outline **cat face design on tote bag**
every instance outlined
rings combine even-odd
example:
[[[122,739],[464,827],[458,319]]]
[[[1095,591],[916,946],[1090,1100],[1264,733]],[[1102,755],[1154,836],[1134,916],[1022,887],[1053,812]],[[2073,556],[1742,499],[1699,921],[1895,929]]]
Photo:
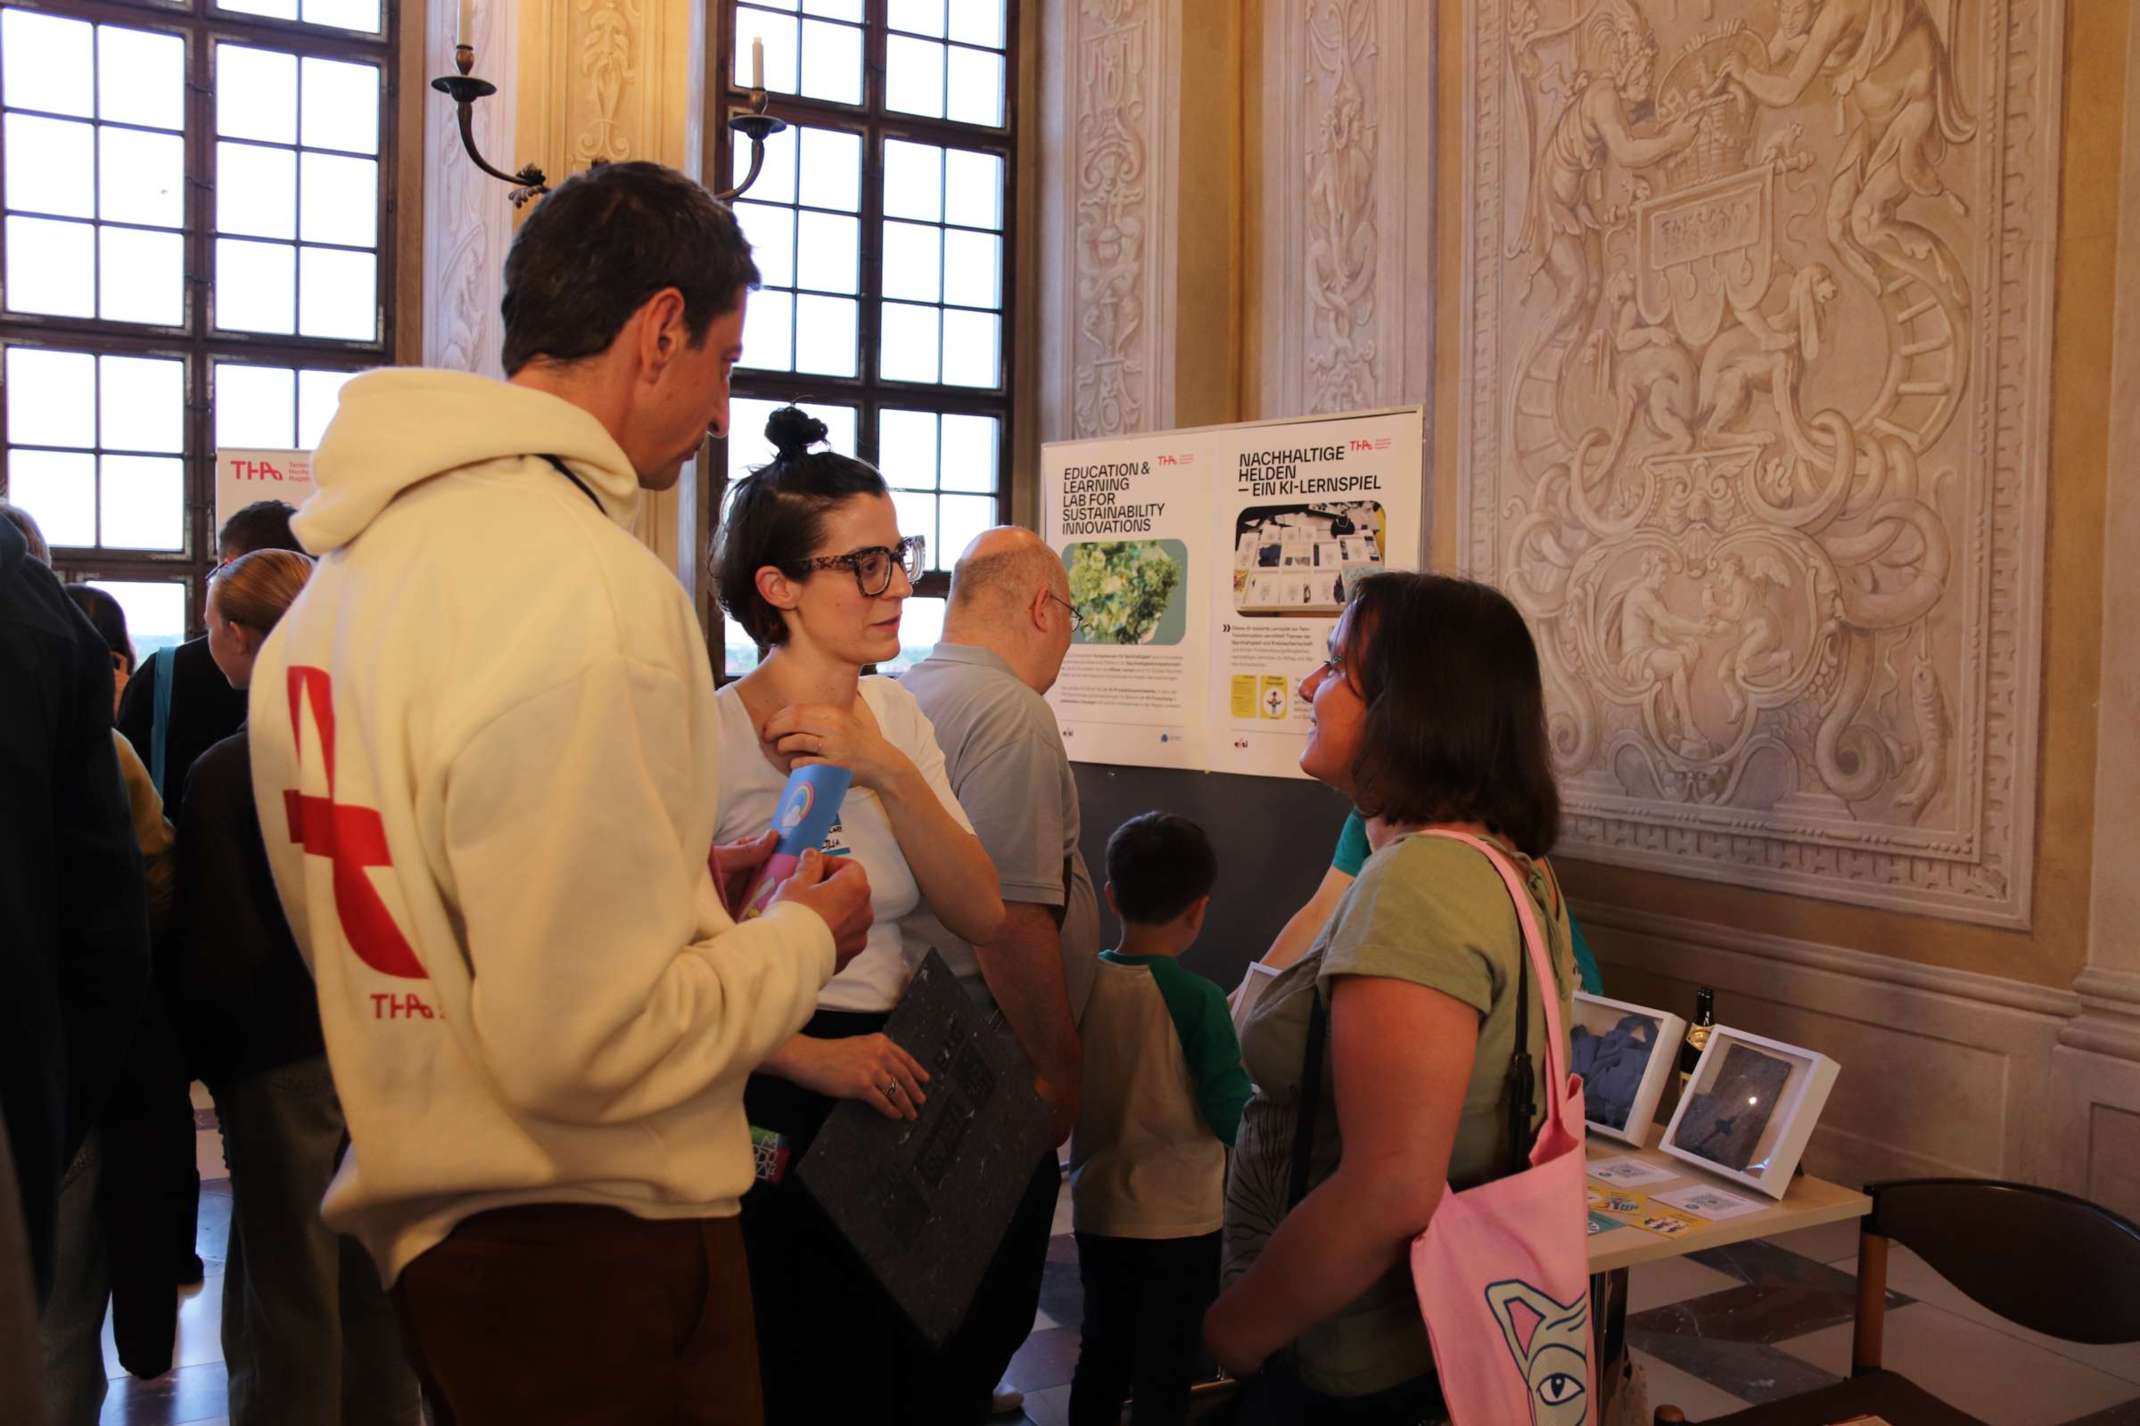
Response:
[[[1531,1426],[1581,1426],[1586,1417],[1589,1370],[1589,1300],[1586,1293],[1571,1304],[1560,1303],[1530,1285],[1516,1280],[1493,1283],[1486,1290],[1487,1301],[1516,1363],[1530,1386]]]

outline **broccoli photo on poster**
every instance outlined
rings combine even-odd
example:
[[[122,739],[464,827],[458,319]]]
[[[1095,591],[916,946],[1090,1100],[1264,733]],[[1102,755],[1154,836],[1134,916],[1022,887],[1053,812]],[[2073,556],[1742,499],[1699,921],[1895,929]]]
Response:
[[[1075,642],[1087,644],[1178,644],[1186,631],[1187,545],[1177,540],[1075,542],[1064,549],[1072,601],[1082,618]]]

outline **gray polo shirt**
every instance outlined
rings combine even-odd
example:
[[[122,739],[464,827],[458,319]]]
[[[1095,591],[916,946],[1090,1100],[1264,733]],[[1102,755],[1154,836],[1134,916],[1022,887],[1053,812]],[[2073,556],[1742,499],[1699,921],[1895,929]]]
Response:
[[[1060,907],[1066,982],[1073,1016],[1081,1020],[1096,970],[1101,930],[1094,886],[1079,851],[1080,820],[1078,794],[1055,717],[1044,698],[1021,681],[1001,657],[983,648],[940,641],[929,657],[900,677],[901,686],[913,694],[934,727],[952,788],[998,870],[1004,900]],[[933,946],[980,1000],[990,1001],[971,945],[949,933],[924,906],[901,924],[910,965]]]

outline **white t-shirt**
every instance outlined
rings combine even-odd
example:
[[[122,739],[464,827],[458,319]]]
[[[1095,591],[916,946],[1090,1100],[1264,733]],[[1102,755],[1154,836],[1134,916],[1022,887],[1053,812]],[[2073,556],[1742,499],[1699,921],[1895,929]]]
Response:
[[[896,839],[883,803],[874,792],[857,785],[850,788],[823,849],[830,855],[852,855],[868,873],[875,919],[862,952],[822,988],[816,1003],[820,1009],[880,1012],[896,1007],[918,962],[910,962],[903,949],[899,921],[920,906],[919,888]],[[768,760],[737,686],[731,684],[716,695],[721,737],[719,795],[715,841],[723,843],[756,836],[769,827],[787,778]],[[887,676],[863,677],[859,689],[883,736],[912,761],[954,821],[970,832],[973,826],[951,790],[933,728],[912,695]]]

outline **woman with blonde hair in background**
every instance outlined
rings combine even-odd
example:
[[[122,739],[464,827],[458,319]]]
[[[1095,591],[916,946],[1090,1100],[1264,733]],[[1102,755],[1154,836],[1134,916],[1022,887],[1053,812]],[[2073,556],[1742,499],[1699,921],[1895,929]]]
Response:
[[[224,1286],[222,1337],[233,1426],[358,1426],[420,1422],[417,1382],[401,1346],[393,1311],[363,1250],[325,1227],[318,1209],[346,1144],[344,1117],[330,1077],[313,985],[274,890],[254,798],[248,727],[203,751],[191,768],[180,811],[178,907],[172,947],[188,1058],[215,1098],[234,1201]],[[206,604],[207,644],[215,663],[234,690],[248,689],[260,650],[313,571],[312,559],[289,550],[260,550],[223,565],[210,580]]]

